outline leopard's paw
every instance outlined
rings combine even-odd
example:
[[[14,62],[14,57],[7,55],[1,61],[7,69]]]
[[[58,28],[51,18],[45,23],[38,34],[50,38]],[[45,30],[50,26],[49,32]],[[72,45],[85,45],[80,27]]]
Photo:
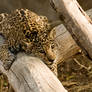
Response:
[[[15,56],[14,55],[10,55],[9,59],[3,62],[3,66],[5,70],[9,70],[10,69],[12,65],[15,60]]]

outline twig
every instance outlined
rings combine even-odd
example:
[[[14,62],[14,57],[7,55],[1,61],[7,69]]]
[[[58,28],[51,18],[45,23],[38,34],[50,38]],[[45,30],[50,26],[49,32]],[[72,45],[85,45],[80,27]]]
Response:
[[[83,68],[88,71],[90,70],[90,67],[87,67],[79,63],[77,59],[75,57],[74,60],[81,68]]]

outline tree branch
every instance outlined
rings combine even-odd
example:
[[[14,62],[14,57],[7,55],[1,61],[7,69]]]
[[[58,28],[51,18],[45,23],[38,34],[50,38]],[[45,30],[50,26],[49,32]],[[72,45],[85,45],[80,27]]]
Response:
[[[63,22],[63,23],[68,30],[72,36],[73,38],[80,47],[87,52],[87,53],[90,57],[91,59],[92,57],[92,30],[91,32],[92,28],[92,22],[91,20],[87,15],[82,9],[79,4],[78,4],[76,0],[52,0],[52,5],[56,11],[60,14],[60,18]]]

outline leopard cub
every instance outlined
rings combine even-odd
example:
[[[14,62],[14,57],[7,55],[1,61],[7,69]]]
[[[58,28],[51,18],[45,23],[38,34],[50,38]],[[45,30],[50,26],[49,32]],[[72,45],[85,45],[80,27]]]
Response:
[[[48,66],[48,64],[50,65],[55,58],[54,49],[54,40],[53,42],[54,37],[50,36],[51,31],[51,27],[49,23],[48,24],[48,19],[44,16],[40,16],[33,12],[29,10],[25,9],[18,9],[9,14],[0,14],[0,34],[4,39],[4,43],[0,45],[0,59],[3,63],[5,69],[8,70],[9,70],[16,57],[16,54],[21,51],[23,51],[28,54],[33,54],[33,55],[38,57],[44,61]]]

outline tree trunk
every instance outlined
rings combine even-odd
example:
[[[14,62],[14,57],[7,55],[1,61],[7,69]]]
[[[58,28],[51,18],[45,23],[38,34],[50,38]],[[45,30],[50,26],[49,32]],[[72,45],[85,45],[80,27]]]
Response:
[[[80,48],[76,43],[68,31],[63,24],[62,24],[58,26],[53,29],[53,31],[57,32],[56,33],[55,42],[57,45],[57,64],[61,63],[62,61],[67,59],[79,52],[81,49]],[[86,12],[91,19],[92,19],[92,9],[87,10]]]
[[[76,0],[50,0],[53,2],[51,3],[54,9],[60,14],[60,18],[64,23],[65,26],[68,30],[78,45],[89,55],[92,60],[92,22],[85,12],[84,12],[80,6],[77,2]]]

